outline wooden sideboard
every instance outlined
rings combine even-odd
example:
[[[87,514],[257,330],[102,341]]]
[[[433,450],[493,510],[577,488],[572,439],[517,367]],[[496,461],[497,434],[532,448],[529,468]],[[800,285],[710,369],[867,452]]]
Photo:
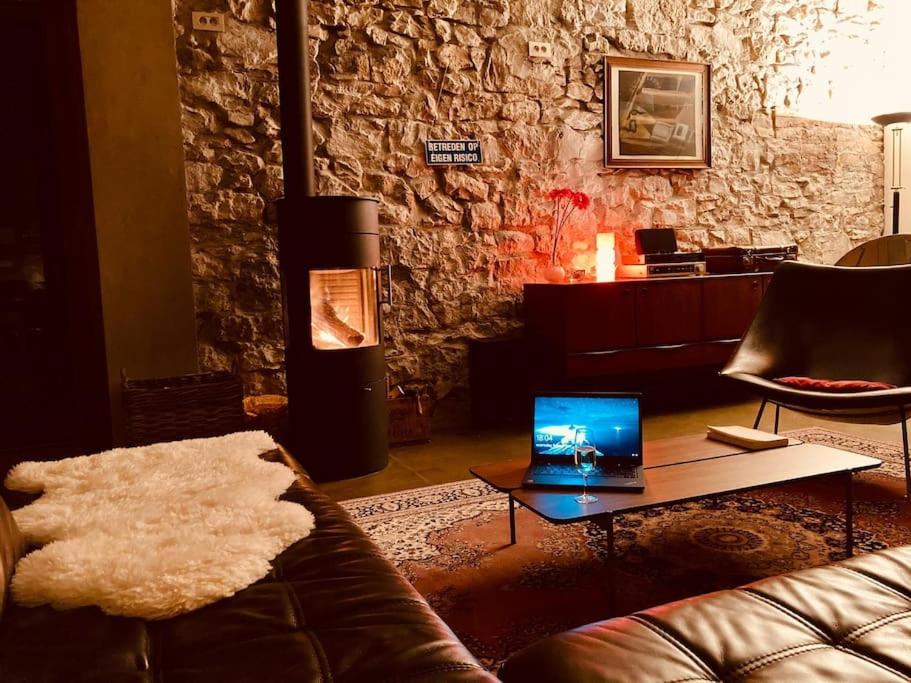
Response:
[[[752,321],[772,277],[771,273],[626,280],[604,283],[528,284],[524,287],[526,338],[535,360],[551,379],[570,380],[622,374],[721,365],[726,362]]]

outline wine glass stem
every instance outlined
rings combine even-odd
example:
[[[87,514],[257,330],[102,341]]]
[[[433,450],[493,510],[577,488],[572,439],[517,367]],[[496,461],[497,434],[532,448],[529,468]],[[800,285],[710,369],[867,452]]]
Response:
[[[587,499],[587,473],[583,473],[583,499]]]

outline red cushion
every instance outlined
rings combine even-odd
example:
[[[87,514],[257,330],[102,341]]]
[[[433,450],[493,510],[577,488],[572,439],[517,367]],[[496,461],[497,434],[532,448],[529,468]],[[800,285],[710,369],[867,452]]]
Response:
[[[895,389],[896,385],[881,382],[860,380],[836,380],[818,379],[806,377],[796,377],[792,376],[777,378],[773,381],[795,388],[799,389],[839,393],[849,393]]]

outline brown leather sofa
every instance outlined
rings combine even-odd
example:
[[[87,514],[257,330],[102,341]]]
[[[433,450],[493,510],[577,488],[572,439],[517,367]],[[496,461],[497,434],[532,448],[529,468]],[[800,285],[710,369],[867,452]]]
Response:
[[[425,602],[338,506],[319,493],[295,463],[276,450],[268,456],[283,459],[300,472],[299,481],[284,497],[306,505],[317,517],[317,529],[277,558],[271,575],[228,599],[174,619],[152,622],[106,616],[96,608],[62,611],[2,604],[13,566],[21,551],[18,534],[6,506],[0,501],[0,679],[4,683],[150,683],[164,681],[187,683],[251,683],[331,681],[338,683],[410,683],[494,681]],[[841,564],[808,570],[586,626],[541,641],[513,656],[499,672],[505,683],[548,681],[587,683],[607,681],[906,681],[911,679],[911,547],[860,556]]]
[[[316,530],[275,559],[273,574],[232,597],[178,618],[156,621],[109,617],[95,607],[61,612],[45,607],[28,609],[7,603],[0,619],[0,680],[4,683],[154,682],[283,683],[320,681],[377,683],[494,681],[411,586],[338,506],[317,491],[303,472],[285,498],[305,505],[317,518]],[[5,505],[0,500],[0,569],[3,579],[1,601],[19,551],[18,535]],[[277,450],[269,457],[284,458]]]
[[[626,617],[585,626],[541,641],[514,655],[501,669],[500,678],[507,683],[537,681],[605,682],[760,681],[780,682],[839,681],[908,681],[911,677],[911,546],[860,556],[841,563],[764,580],[745,587],[673,603]]]

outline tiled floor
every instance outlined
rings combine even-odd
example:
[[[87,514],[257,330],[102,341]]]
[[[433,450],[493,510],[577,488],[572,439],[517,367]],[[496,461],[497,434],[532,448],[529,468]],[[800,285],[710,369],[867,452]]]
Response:
[[[468,468],[474,464],[528,456],[530,435],[527,431],[512,430],[473,431],[469,430],[437,433],[430,443],[393,449],[390,455],[390,465],[383,471],[366,477],[324,484],[320,488],[336,500],[340,500],[392,492],[470,478]],[[655,439],[703,432],[707,424],[739,424],[751,426],[759,403],[740,403],[644,417],[645,439]],[[813,426],[821,426],[884,441],[900,442],[900,426],[858,425],[833,422],[782,410],[781,429],[785,430]],[[763,427],[771,431],[774,408],[767,408]]]

